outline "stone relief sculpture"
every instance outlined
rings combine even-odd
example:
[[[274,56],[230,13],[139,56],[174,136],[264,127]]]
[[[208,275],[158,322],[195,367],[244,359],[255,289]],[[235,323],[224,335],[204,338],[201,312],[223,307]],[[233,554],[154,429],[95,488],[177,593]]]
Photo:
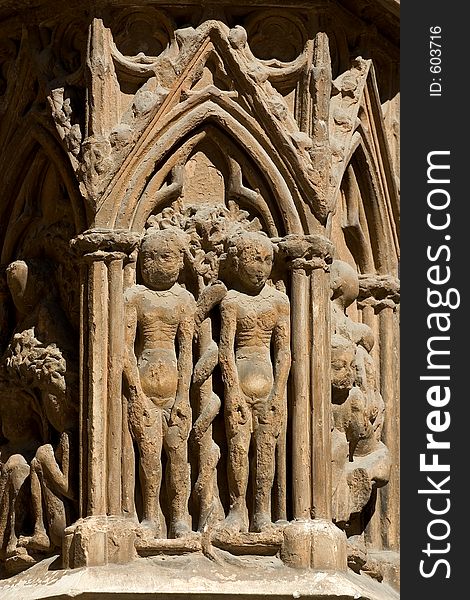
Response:
[[[138,284],[128,289],[125,300],[126,312],[126,352],[124,374],[129,390],[129,425],[139,451],[139,470],[143,500],[143,524],[152,529],[155,537],[161,537],[164,532],[164,520],[159,500],[162,477],[162,446],[167,454],[168,463],[166,476],[171,515],[170,537],[180,537],[190,531],[188,504],[190,483],[187,444],[191,423],[191,410],[189,400],[189,389],[192,371],[192,344],[196,306],[194,297],[177,283],[183,264],[186,242],[183,232],[174,229],[154,230],[149,228],[140,248],[140,269],[143,285]]]
[[[7,281],[17,316],[17,326],[2,358],[0,381],[3,398],[1,410],[3,436],[8,441],[2,446],[1,513],[5,557],[13,570],[24,564],[34,563],[40,553],[61,546],[65,528],[75,512],[76,490],[74,486],[76,450],[77,402],[77,373],[66,318],[55,295],[55,290],[48,287],[51,267],[36,260],[17,260],[6,268]],[[26,516],[28,503],[24,498],[30,498],[32,530],[29,536],[25,533],[29,525]]]
[[[218,333],[219,327],[219,304],[228,292],[220,278],[224,269],[226,241],[234,230],[250,231],[260,229],[257,219],[248,220],[248,212],[239,209],[233,201],[227,207],[207,204],[185,206],[178,200],[159,214],[149,218],[149,225],[164,230],[176,228],[186,236],[185,256],[186,260],[185,282],[193,292],[197,300],[197,309],[195,315],[195,352],[192,376],[193,425],[190,441],[194,440],[199,450],[193,491],[194,501],[197,506],[196,528],[200,533],[208,527],[219,527],[225,516],[220,496],[218,471],[221,454],[219,445],[214,438],[214,420],[218,418],[223,401],[216,383],[220,382]]]
[[[349,536],[357,536],[363,532],[367,523],[362,513],[371,499],[372,491],[387,484],[389,479],[391,463],[388,449],[381,440],[384,415],[384,403],[378,387],[376,363],[370,353],[374,344],[373,332],[367,325],[353,321],[346,313],[347,308],[355,301],[359,294],[359,281],[357,273],[349,264],[336,259],[331,267],[332,308],[332,394],[334,427],[333,434],[333,497],[335,520],[340,526],[345,528]]]
[[[285,294],[266,284],[273,266],[273,244],[259,233],[234,234],[228,241],[227,253],[232,272],[234,289],[229,291],[220,304],[221,319],[220,361],[225,392],[224,407],[228,445],[228,482],[230,497],[230,511],[225,522],[227,527],[236,531],[247,531],[249,527],[246,501],[249,473],[249,447],[253,444],[252,474],[254,485],[254,507],[252,527],[253,531],[260,532],[272,525],[271,506],[271,494],[275,471],[275,454],[276,444],[286,416],[286,387],[290,364],[290,324],[289,301]]]
[[[125,293],[126,321],[126,355],[124,373],[129,395],[129,426],[139,454],[139,472],[143,505],[141,524],[150,528],[154,537],[180,537],[192,530],[188,511],[189,487],[188,442],[192,422],[192,435],[201,448],[194,490],[199,500],[199,531],[210,521],[212,526],[233,532],[262,531],[272,525],[271,496],[276,467],[276,445],[286,418],[286,387],[290,361],[290,322],[288,297],[267,282],[274,263],[274,245],[266,235],[257,231],[259,223],[246,220],[246,214],[232,204],[230,209],[205,207],[184,207],[176,202],[172,208],[150,219],[140,249],[138,263],[143,284],[132,285]],[[220,451],[209,430],[223,405],[227,445],[227,492],[229,499],[225,521],[216,476]],[[167,493],[170,505],[170,529],[166,532],[164,515],[160,506],[160,485],[162,480],[160,439],[168,456]],[[219,363],[224,392],[222,401],[214,391],[212,376]],[[218,311],[220,315],[220,340],[217,344],[212,337],[212,316]],[[185,265],[187,286],[193,276],[197,305],[191,293],[179,284]],[[251,471],[254,489],[254,507],[248,511],[246,495]],[[249,445],[254,447],[254,469],[249,468]],[[193,334],[200,349],[193,361],[192,352]],[[197,400],[194,412],[190,405],[190,385]],[[212,439],[204,440],[209,431]]]
[[[68,569],[118,565],[116,575],[143,565],[145,593],[180,594],[186,567],[202,581],[197,593],[239,594],[238,582],[247,579],[250,593],[262,594],[257,582],[270,577],[272,596],[320,593],[315,571],[327,571],[333,583],[320,594],[383,600],[367,575],[396,584],[394,569],[370,567],[375,550],[398,554],[398,527],[386,538],[381,529],[385,519],[396,524],[398,455],[386,427],[396,413],[399,398],[387,383],[397,364],[398,281],[398,193],[387,144],[396,144],[396,131],[388,131],[397,113],[394,67],[377,77],[374,68],[385,55],[399,57],[392,43],[396,17],[384,12],[372,37],[360,11],[336,1],[292,8],[261,0],[243,7],[217,3],[87,2],[72,9],[41,0],[26,21],[12,3],[2,8],[0,52],[0,273],[0,408],[0,576],[12,576],[35,564],[42,573],[57,567],[57,582]],[[384,599],[397,598],[385,582]],[[356,271],[345,262],[360,265],[361,289]]]

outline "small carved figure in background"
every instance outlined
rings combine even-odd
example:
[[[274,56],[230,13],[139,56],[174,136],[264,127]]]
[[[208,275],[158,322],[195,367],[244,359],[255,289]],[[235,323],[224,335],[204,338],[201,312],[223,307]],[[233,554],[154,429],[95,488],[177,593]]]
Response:
[[[389,451],[381,439],[383,423],[384,403],[378,387],[376,363],[370,353],[374,343],[373,331],[366,324],[354,322],[345,312],[359,295],[358,273],[344,261],[335,260],[331,267],[332,305],[332,395],[334,424],[333,439],[333,479],[334,483],[333,496],[335,519],[338,524],[347,525],[351,533],[357,534],[362,532],[367,523],[357,523],[357,527],[352,527],[352,522],[356,520],[370,499],[373,489],[381,487],[389,481],[390,465]]]
[[[0,415],[3,435],[7,442],[0,447],[0,530],[4,543],[3,552],[16,563],[35,562],[30,554],[45,552],[61,546],[65,527],[69,524],[74,507],[75,493],[72,483],[75,471],[73,458],[74,436],[78,419],[77,366],[73,359],[73,336],[51,281],[51,272],[44,260],[17,260],[6,268],[7,282],[16,313],[16,327],[1,360],[1,386]],[[32,525],[32,535],[27,531],[29,519]]]
[[[169,537],[181,537],[191,531],[188,505],[190,482],[187,443],[191,425],[191,412],[189,400],[189,389],[192,371],[192,345],[196,305],[193,295],[176,282],[184,265],[184,253],[187,242],[184,233],[175,229],[158,230],[150,228],[145,235],[140,251],[140,271],[143,283],[134,285],[127,290],[125,298],[127,331],[126,336],[127,353],[124,372],[129,390],[129,426],[139,452],[139,471],[143,502],[143,525],[149,528],[155,537],[164,537],[165,530],[160,498],[162,475],[162,446],[167,455],[167,495],[171,511]]]
[[[2,381],[0,408],[1,435],[4,439],[0,447],[0,555],[2,559],[11,559],[18,561],[20,554],[22,563],[34,564],[34,559],[28,555],[27,551],[18,545],[19,532],[24,530],[25,523],[28,519],[30,506],[30,488],[29,483],[30,465],[36,450],[42,442],[40,417],[34,409],[34,401],[28,393],[14,392],[8,392]]]
[[[266,284],[272,270],[274,248],[270,240],[262,234],[242,232],[231,236],[227,244],[227,260],[234,289],[230,289],[220,305],[221,319],[220,352],[219,357],[225,392],[225,415],[228,446],[228,482],[230,498],[230,510],[224,526],[233,531],[248,531],[249,524],[246,496],[250,472],[249,461],[250,443],[253,448],[252,474],[254,485],[254,507],[251,529],[256,532],[260,532],[272,526],[271,507],[271,492],[275,474],[275,451],[278,438],[286,415],[285,390],[290,367],[290,307],[287,295]]]

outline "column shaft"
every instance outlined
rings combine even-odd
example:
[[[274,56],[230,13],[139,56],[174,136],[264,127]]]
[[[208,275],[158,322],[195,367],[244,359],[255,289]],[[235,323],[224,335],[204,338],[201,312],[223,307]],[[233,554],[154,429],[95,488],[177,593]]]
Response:
[[[332,485],[331,440],[331,383],[330,368],[331,329],[330,320],[330,288],[329,275],[321,269],[312,271],[311,280],[311,291],[313,310],[312,324],[311,361],[312,421],[312,493],[314,513],[315,517],[330,520],[332,516]]]
[[[309,353],[310,349],[310,334],[309,319],[310,321],[308,278],[304,271],[299,269],[292,272],[292,288],[291,311],[292,333],[292,356],[291,379],[292,399],[291,403],[292,461],[292,488],[293,516],[297,518],[311,518],[311,460],[310,437],[310,379],[309,375],[310,365]]]

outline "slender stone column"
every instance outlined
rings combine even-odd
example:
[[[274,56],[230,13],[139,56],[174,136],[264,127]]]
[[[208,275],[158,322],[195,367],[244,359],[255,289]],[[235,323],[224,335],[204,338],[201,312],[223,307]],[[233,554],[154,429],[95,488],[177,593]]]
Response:
[[[328,482],[331,478],[325,473],[332,468],[327,456],[330,436],[325,432],[325,405],[329,404],[329,383],[326,388],[322,379],[329,379],[329,280],[325,275],[333,250],[333,245],[328,239],[318,235],[289,235],[278,242],[278,247],[292,276],[291,311],[292,332],[291,403],[292,459],[293,517],[297,519],[309,519],[315,516],[331,518],[331,491]],[[329,416],[326,428],[329,432]],[[325,358],[327,366],[325,373]]]
[[[374,548],[399,551],[399,502],[400,498],[399,477],[399,453],[400,449],[399,426],[399,356],[398,352],[399,322],[397,309],[399,305],[399,282],[394,276],[375,276],[361,275],[360,280],[360,292],[357,305],[362,309],[365,323],[368,315],[367,323],[378,335],[376,354],[379,358],[380,378],[380,389],[385,406],[384,424],[382,434],[382,440],[389,449],[392,466],[389,483],[380,490],[376,511],[367,532],[368,541]],[[371,325],[370,319],[375,320]]]
[[[313,513],[316,518],[331,520],[332,516],[332,470],[331,441],[331,380],[330,371],[331,357],[330,279],[326,267],[315,269],[311,275],[312,313],[311,376],[312,404],[311,408],[312,430],[312,489]]]
[[[291,377],[292,399],[291,406],[292,428],[292,489],[293,517],[307,519],[311,517],[311,459],[310,436],[310,408],[309,327],[310,316],[309,305],[309,293],[308,276],[303,269],[293,269],[292,280],[291,314],[292,328],[292,358]]]
[[[344,533],[332,523],[331,428],[330,367],[330,286],[327,271],[332,258],[333,246],[329,240],[319,235],[302,236],[288,236],[278,245],[292,271],[292,294],[291,309],[292,331],[292,368],[291,375],[293,403],[291,407],[293,436],[292,447],[293,522],[285,529],[281,557],[287,565],[298,568],[329,569],[346,570],[346,538]]]
[[[65,539],[64,560],[67,566],[99,565],[109,562],[124,562],[133,557],[133,522],[123,518],[123,479],[122,475],[123,429],[122,382],[124,329],[123,268],[139,241],[140,236],[134,232],[97,229],[88,231],[73,240],[72,245],[82,259],[81,273],[80,408],[80,435],[81,445],[80,468],[80,521],[68,528]]]

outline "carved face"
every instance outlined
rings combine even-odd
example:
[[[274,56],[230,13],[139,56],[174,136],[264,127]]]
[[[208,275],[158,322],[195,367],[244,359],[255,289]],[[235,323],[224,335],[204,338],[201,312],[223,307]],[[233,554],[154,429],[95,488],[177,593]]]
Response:
[[[273,262],[273,251],[272,244],[266,239],[262,239],[260,235],[249,240],[249,242],[245,243],[238,257],[238,277],[240,282],[247,291],[252,292],[259,292],[264,286],[271,273]]]
[[[143,242],[141,250],[141,273],[144,284],[151,289],[162,290],[171,288],[177,281],[181,270],[183,266],[183,251],[175,236],[163,231],[153,235]]]
[[[373,431],[372,424],[370,418],[371,416],[366,397],[358,390],[351,400],[351,413],[350,424],[348,430],[348,439],[357,441],[371,438]]]
[[[353,345],[339,344],[332,347],[331,362],[331,367],[332,387],[338,390],[348,390],[352,388],[355,380],[355,351]]]

